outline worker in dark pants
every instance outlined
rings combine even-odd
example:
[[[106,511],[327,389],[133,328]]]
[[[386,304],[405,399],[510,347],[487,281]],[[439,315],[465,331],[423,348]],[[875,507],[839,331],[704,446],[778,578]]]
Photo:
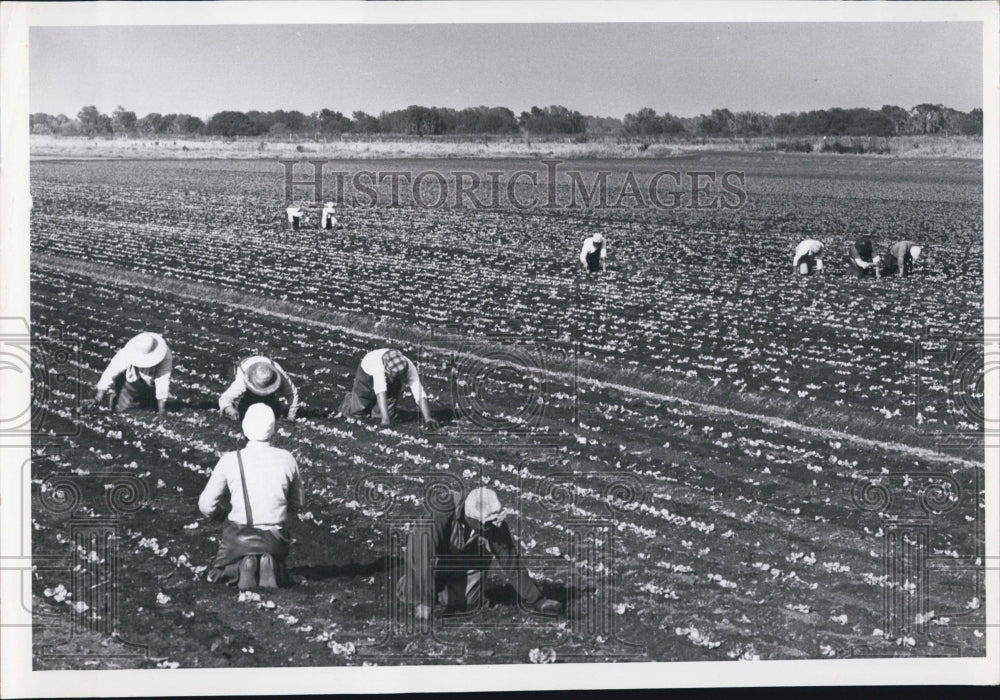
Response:
[[[288,222],[289,228],[296,231],[300,230],[301,225],[305,223],[305,214],[301,207],[297,206],[291,206],[286,209],[286,214]]]
[[[597,233],[585,239],[580,255],[580,261],[586,271],[590,274],[604,270],[607,253],[607,248],[604,236],[600,233]]]
[[[332,230],[337,225],[336,210],[334,202],[327,202],[324,207],[321,214],[321,227],[325,230]]]
[[[563,608],[559,602],[544,597],[520,561],[516,544],[504,519],[504,512],[495,491],[485,488],[473,489],[464,500],[459,493],[451,492],[451,508],[444,512],[435,512],[431,526],[417,526],[410,532],[405,557],[406,571],[397,583],[396,595],[403,602],[414,606],[417,619],[428,619],[435,601],[444,605],[446,614],[478,609],[482,605],[485,574],[495,561],[516,581],[518,596],[524,605],[537,612],[557,615]]]
[[[890,246],[883,260],[882,275],[889,275],[901,274],[903,276],[909,276],[913,271],[914,262],[921,256],[922,247],[911,241],[900,241]]]
[[[344,417],[360,417],[368,415],[380,418],[382,425],[389,426],[396,417],[398,403],[405,384],[409,387],[423,417],[425,426],[432,431],[438,423],[432,418],[416,367],[401,351],[390,348],[382,348],[367,353],[358,367],[351,390],[345,395],[339,410]]]
[[[145,332],[132,338],[111,360],[98,381],[95,402],[98,407],[103,406],[107,393],[113,391],[112,408],[117,413],[140,407],[155,407],[159,415],[165,415],[172,370],[172,353],[160,334]]]
[[[234,380],[228,389],[220,396],[219,407],[222,415],[233,420],[242,420],[249,406],[258,403],[264,403],[270,406],[277,416],[287,415],[289,420],[295,420],[299,404],[297,389],[287,374],[278,363],[264,356],[257,355],[244,359],[237,365]],[[283,406],[279,396],[283,396],[287,402],[287,407]]]
[[[878,278],[880,275],[880,267],[881,257],[874,254],[873,240],[869,237],[861,237],[848,248],[848,261],[852,267],[856,272],[858,280],[870,274]]]

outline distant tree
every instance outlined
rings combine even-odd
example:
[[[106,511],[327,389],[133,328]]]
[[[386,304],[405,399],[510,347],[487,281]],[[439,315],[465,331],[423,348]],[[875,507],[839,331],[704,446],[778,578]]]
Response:
[[[328,134],[336,134],[348,132],[352,130],[353,125],[350,119],[341,113],[324,108],[318,112],[317,116],[320,132]]]
[[[165,119],[161,113],[149,113],[137,121],[136,129],[141,135],[149,136],[159,134]]]
[[[699,123],[698,130],[702,134],[710,136],[727,136],[732,135],[735,119],[733,113],[727,109],[713,109],[710,115],[702,115]]]
[[[626,114],[623,121],[623,127],[626,134],[634,136],[655,136],[663,133],[663,123],[654,110],[647,107],[639,110],[635,113]]]
[[[611,117],[585,116],[585,133],[597,136],[616,136],[624,133],[623,120]]]
[[[519,123],[522,129],[533,134],[577,134],[584,133],[586,126],[586,120],[580,112],[558,105],[554,105],[543,109],[536,106],[532,107],[530,111],[522,113],[519,118]]]
[[[378,133],[380,125],[377,117],[368,114],[362,111],[355,111],[352,115],[354,126],[354,130],[361,133]]]
[[[112,129],[115,134],[125,134],[134,132],[137,122],[137,117],[135,111],[130,111],[119,105],[113,113],[111,119]]]
[[[84,106],[77,115],[82,132],[91,136],[112,132],[112,128],[111,119],[97,110],[96,106]]]
[[[205,127],[205,133],[211,135],[219,135],[228,137],[239,136],[258,136],[266,131],[266,127],[262,132],[260,121],[253,118],[251,113],[247,114],[237,111],[224,111],[212,115]]]

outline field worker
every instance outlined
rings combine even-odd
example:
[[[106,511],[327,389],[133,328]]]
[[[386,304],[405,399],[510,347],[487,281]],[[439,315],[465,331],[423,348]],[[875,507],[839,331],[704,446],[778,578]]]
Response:
[[[438,423],[432,418],[416,367],[403,353],[395,349],[383,348],[366,353],[358,367],[352,388],[346,395],[340,407],[340,413],[346,417],[356,417],[369,413],[373,416],[380,417],[383,426],[389,426],[397,414],[397,407],[404,385],[408,385],[428,428],[434,430]]]
[[[290,452],[268,444],[275,430],[275,417],[271,408],[263,403],[249,407],[241,425],[249,443],[244,448],[222,454],[198,500],[199,510],[206,516],[218,519],[226,517],[217,555],[212,563],[207,577],[209,582],[236,583],[241,590],[258,585],[265,588],[275,588],[285,580],[285,565],[290,543],[285,531],[288,513],[301,511],[304,505],[304,492],[296,461]],[[231,508],[227,514],[222,498],[228,492]]]
[[[324,230],[331,230],[336,226],[337,222],[335,204],[332,202],[327,202],[322,210],[321,219],[321,225]]]
[[[588,273],[598,272],[604,270],[607,251],[604,236],[600,233],[597,233],[585,239],[580,254],[580,261]]]
[[[873,243],[871,237],[861,237],[848,248],[848,260],[857,273],[858,279],[870,274],[879,278],[881,257],[874,254]]]
[[[818,272],[823,270],[823,264],[822,260],[824,252],[824,244],[818,240],[812,239],[807,239],[799,243],[795,250],[793,260],[793,271],[798,271],[799,274],[811,274],[814,270]]]
[[[264,403],[271,407],[276,415],[286,415],[290,421],[295,419],[299,405],[298,393],[294,384],[278,363],[264,356],[252,356],[237,364],[234,381],[219,399],[219,405],[222,415],[233,420],[241,420],[250,406],[257,403]],[[284,396],[288,404],[287,411],[279,399],[279,395]]]
[[[141,405],[151,406],[155,403],[159,415],[165,415],[172,370],[172,353],[161,335],[149,332],[143,332],[129,340],[124,347],[115,354],[98,381],[95,403],[101,407],[108,392],[113,390],[112,409],[117,412],[126,411]]]
[[[463,499],[460,493],[451,492],[452,503],[446,512],[435,512],[431,525],[410,529],[405,556],[405,572],[397,584],[396,596],[404,603],[414,605],[417,619],[428,619],[435,600],[444,605],[446,614],[479,608],[483,599],[483,578],[495,560],[508,575],[516,576],[517,592],[522,602],[535,611],[557,614],[563,609],[558,601],[544,598],[519,559],[518,548],[504,519],[504,512],[496,493],[488,488],[475,488]]]
[[[913,264],[921,255],[922,247],[910,241],[900,241],[890,246],[883,261],[882,275],[893,275],[899,273],[905,277],[913,272]]]
[[[305,222],[306,217],[304,212],[300,206],[291,206],[286,209],[286,213],[290,229],[298,231],[301,224]]]

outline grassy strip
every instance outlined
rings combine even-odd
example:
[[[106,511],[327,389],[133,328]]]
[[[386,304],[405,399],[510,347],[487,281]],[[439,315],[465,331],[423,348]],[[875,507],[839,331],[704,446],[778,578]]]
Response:
[[[868,448],[905,453],[928,461],[980,466],[984,463],[941,453],[935,437],[917,433],[912,421],[878,418],[833,406],[784,397],[732,391],[726,387],[659,376],[638,369],[616,366],[609,362],[564,357],[551,354],[543,356],[544,366],[534,370],[543,376],[652,401],[678,403],[707,414],[739,418],[763,423],[773,427],[861,445]],[[453,354],[463,341],[474,344],[477,350],[501,351],[505,349],[500,343],[375,318],[248,293],[212,284],[174,279],[50,254],[33,254],[31,265],[61,272],[72,272],[113,284],[156,290],[200,302],[221,304],[294,322],[317,326],[382,343],[388,341]],[[896,437],[894,441],[883,440],[887,433]]]

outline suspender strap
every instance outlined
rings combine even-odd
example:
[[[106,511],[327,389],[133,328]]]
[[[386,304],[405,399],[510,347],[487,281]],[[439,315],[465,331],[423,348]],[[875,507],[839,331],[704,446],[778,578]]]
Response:
[[[239,449],[236,454],[240,472],[243,495],[247,521],[247,526],[253,527],[253,518],[246,483],[244,469],[242,460]]]

